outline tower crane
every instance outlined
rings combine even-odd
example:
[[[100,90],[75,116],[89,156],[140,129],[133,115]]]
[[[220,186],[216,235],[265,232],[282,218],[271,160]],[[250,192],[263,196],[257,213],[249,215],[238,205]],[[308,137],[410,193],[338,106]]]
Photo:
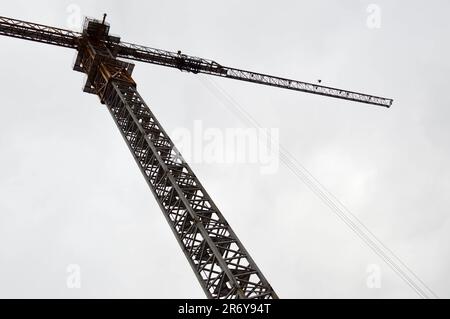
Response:
[[[136,84],[132,76],[134,65],[130,60],[155,64],[197,74],[201,73],[226,78],[374,105],[389,108],[392,104],[392,99],[258,73],[225,66],[211,60],[184,54],[180,51],[174,52],[123,42],[119,37],[110,35],[110,25],[105,21],[106,15],[100,20],[86,18],[81,33],[0,16],[0,35],[8,36],[77,50],[77,55],[73,70],[87,74],[83,92],[95,94],[100,98],[100,102],[106,106],[126,143],[204,291],[208,298],[274,299],[278,296],[196,176],[190,167],[180,155],[171,139],[138,92]]]

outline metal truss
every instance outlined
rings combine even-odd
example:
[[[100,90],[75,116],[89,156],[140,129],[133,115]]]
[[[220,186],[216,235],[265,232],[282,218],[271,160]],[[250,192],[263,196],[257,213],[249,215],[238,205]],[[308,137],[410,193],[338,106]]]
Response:
[[[81,35],[80,33],[67,30],[24,21],[2,17],[0,15],[0,35],[2,35],[24,39],[49,44],[65,47],[76,49],[78,45],[78,39]]]
[[[299,81],[233,68],[223,66],[214,61],[182,54],[181,52],[176,53],[168,51],[122,42],[116,48],[119,57],[170,67],[177,68],[183,71],[197,73],[201,73],[260,84],[325,96],[363,103],[386,107],[391,107],[393,100],[386,98],[345,90]]]
[[[91,35],[107,34],[107,27],[94,21],[86,27],[91,29],[81,43],[75,69],[87,74],[85,91],[99,96],[102,103],[106,104],[162,211],[206,294],[210,298],[278,298],[275,293],[204,188],[176,148],[171,140],[137,91],[135,83],[131,76],[133,65],[117,59],[113,51],[97,38]]]
[[[191,169],[176,149],[173,143],[142,98],[138,93],[132,75],[134,64],[119,60],[120,58],[156,64],[189,72],[206,74],[261,84],[386,107],[391,107],[392,99],[385,98],[302,82],[223,66],[214,61],[173,52],[121,42],[119,37],[109,36],[109,25],[103,21],[87,19],[81,33],[8,18],[0,17],[0,35],[8,36],[75,49],[79,52],[73,70],[85,73],[87,77],[84,91],[98,95],[102,103],[106,105],[129,148],[202,287],[208,298],[277,298],[276,294]]]
[[[178,69],[186,72],[201,73],[254,83],[319,95],[385,107],[389,107],[394,103],[392,99],[361,93],[294,80],[223,66],[214,61],[202,58],[187,55],[180,52],[174,52],[123,42],[118,37],[106,36],[100,41],[119,57]],[[0,17],[0,34],[19,38],[72,48],[79,49],[81,45],[80,41],[86,36],[88,24],[86,24],[82,33],[41,25],[8,18]],[[105,35],[109,32],[109,25],[104,24],[107,28]]]
[[[188,165],[183,159],[166,133],[136,90],[134,86],[114,80],[107,87],[104,96],[104,101],[114,119],[161,209],[208,298],[276,298],[277,296],[206,191]]]

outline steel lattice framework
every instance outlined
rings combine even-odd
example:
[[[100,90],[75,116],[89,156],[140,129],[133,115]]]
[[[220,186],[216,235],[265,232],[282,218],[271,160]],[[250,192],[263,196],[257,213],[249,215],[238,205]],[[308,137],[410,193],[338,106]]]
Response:
[[[130,149],[140,169],[159,204],[161,209],[207,295],[213,298],[274,298],[276,295],[223,216],[188,165],[176,150],[172,142],[141,97],[134,86],[116,78],[104,86],[104,100],[107,106]]]
[[[137,91],[132,75],[134,64],[120,60],[120,58],[151,63],[195,73],[201,73],[305,92],[386,107],[390,107],[392,103],[390,99],[261,74],[222,66],[214,61],[162,50],[121,42],[120,38],[109,35],[109,25],[103,20],[86,19],[82,33],[42,25],[8,18],[0,17],[0,34],[74,49],[79,52],[73,69],[87,75],[84,91],[98,95],[102,103],[106,105],[157,201],[172,230],[208,298],[277,298],[276,294],[226,220],[149,108]]]
[[[393,101],[392,99],[324,86],[311,83],[294,80],[223,66],[214,61],[210,60],[164,50],[152,48],[124,42],[120,42],[120,38],[109,36],[102,39],[106,46],[120,58],[124,58],[144,62],[175,68],[188,72],[201,73],[271,86],[331,97],[386,107],[390,107]],[[3,17],[0,17],[0,34],[25,39],[61,46],[78,49],[80,45],[80,40],[83,38],[81,33],[70,31]]]

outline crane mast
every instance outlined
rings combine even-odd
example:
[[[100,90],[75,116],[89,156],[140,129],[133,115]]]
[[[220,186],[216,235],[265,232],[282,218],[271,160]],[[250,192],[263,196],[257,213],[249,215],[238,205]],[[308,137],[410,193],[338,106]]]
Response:
[[[207,296],[213,298],[277,298],[275,293],[189,166],[182,158],[169,137],[137,91],[136,84],[132,78],[133,65],[119,60],[102,39],[108,36],[108,26],[91,19],[87,24],[81,40],[78,55],[74,69],[88,74],[84,91],[97,94],[102,102],[106,105],[155,197],[161,209]]]
[[[279,298],[198,179],[178,151],[170,138],[138,92],[136,84],[132,77],[134,64],[119,58],[151,63],[195,73],[201,73],[332,97],[386,107],[390,107],[392,103],[391,99],[307,83],[223,66],[214,61],[173,52],[121,42],[119,37],[109,35],[109,24],[95,19],[86,19],[82,33],[47,26],[4,17],[0,17],[0,35],[9,36],[78,50],[74,70],[87,74],[84,92],[98,95],[102,104],[106,105],[182,249],[208,298]]]

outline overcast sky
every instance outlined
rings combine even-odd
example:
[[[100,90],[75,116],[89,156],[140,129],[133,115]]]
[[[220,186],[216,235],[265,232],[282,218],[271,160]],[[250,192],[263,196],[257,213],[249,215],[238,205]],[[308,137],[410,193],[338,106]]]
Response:
[[[394,98],[392,109],[388,109],[224,79],[214,80],[265,128],[279,128],[281,142],[300,162],[441,297],[450,297],[450,222],[449,218],[450,166],[448,74],[450,70],[449,1],[232,1],[18,1],[2,3],[0,15],[65,28],[73,28],[78,8],[83,16],[98,17],[107,12],[112,32],[126,41],[211,58],[224,65],[308,81],[322,80],[324,84]],[[76,53],[72,50],[0,36],[0,79],[2,124],[0,128],[0,297],[89,297],[204,298],[204,294],[109,113],[96,96],[81,92],[84,76],[71,70]],[[263,175],[257,165],[248,164],[192,163],[192,167],[280,297],[293,298],[417,298],[415,293],[341,222],[333,213],[283,165],[273,174]],[[134,74],[140,93],[169,133],[181,128],[192,129],[198,119],[206,128],[244,128],[244,124],[204,84],[206,78],[137,62]],[[68,266],[75,264],[81,268],[81,289],[67,288]],[[371,289],[366,285],[370,264],[381,268],[381,288]],[[367,22],[369,4],[375,3],[381,11],[380,29]]]

